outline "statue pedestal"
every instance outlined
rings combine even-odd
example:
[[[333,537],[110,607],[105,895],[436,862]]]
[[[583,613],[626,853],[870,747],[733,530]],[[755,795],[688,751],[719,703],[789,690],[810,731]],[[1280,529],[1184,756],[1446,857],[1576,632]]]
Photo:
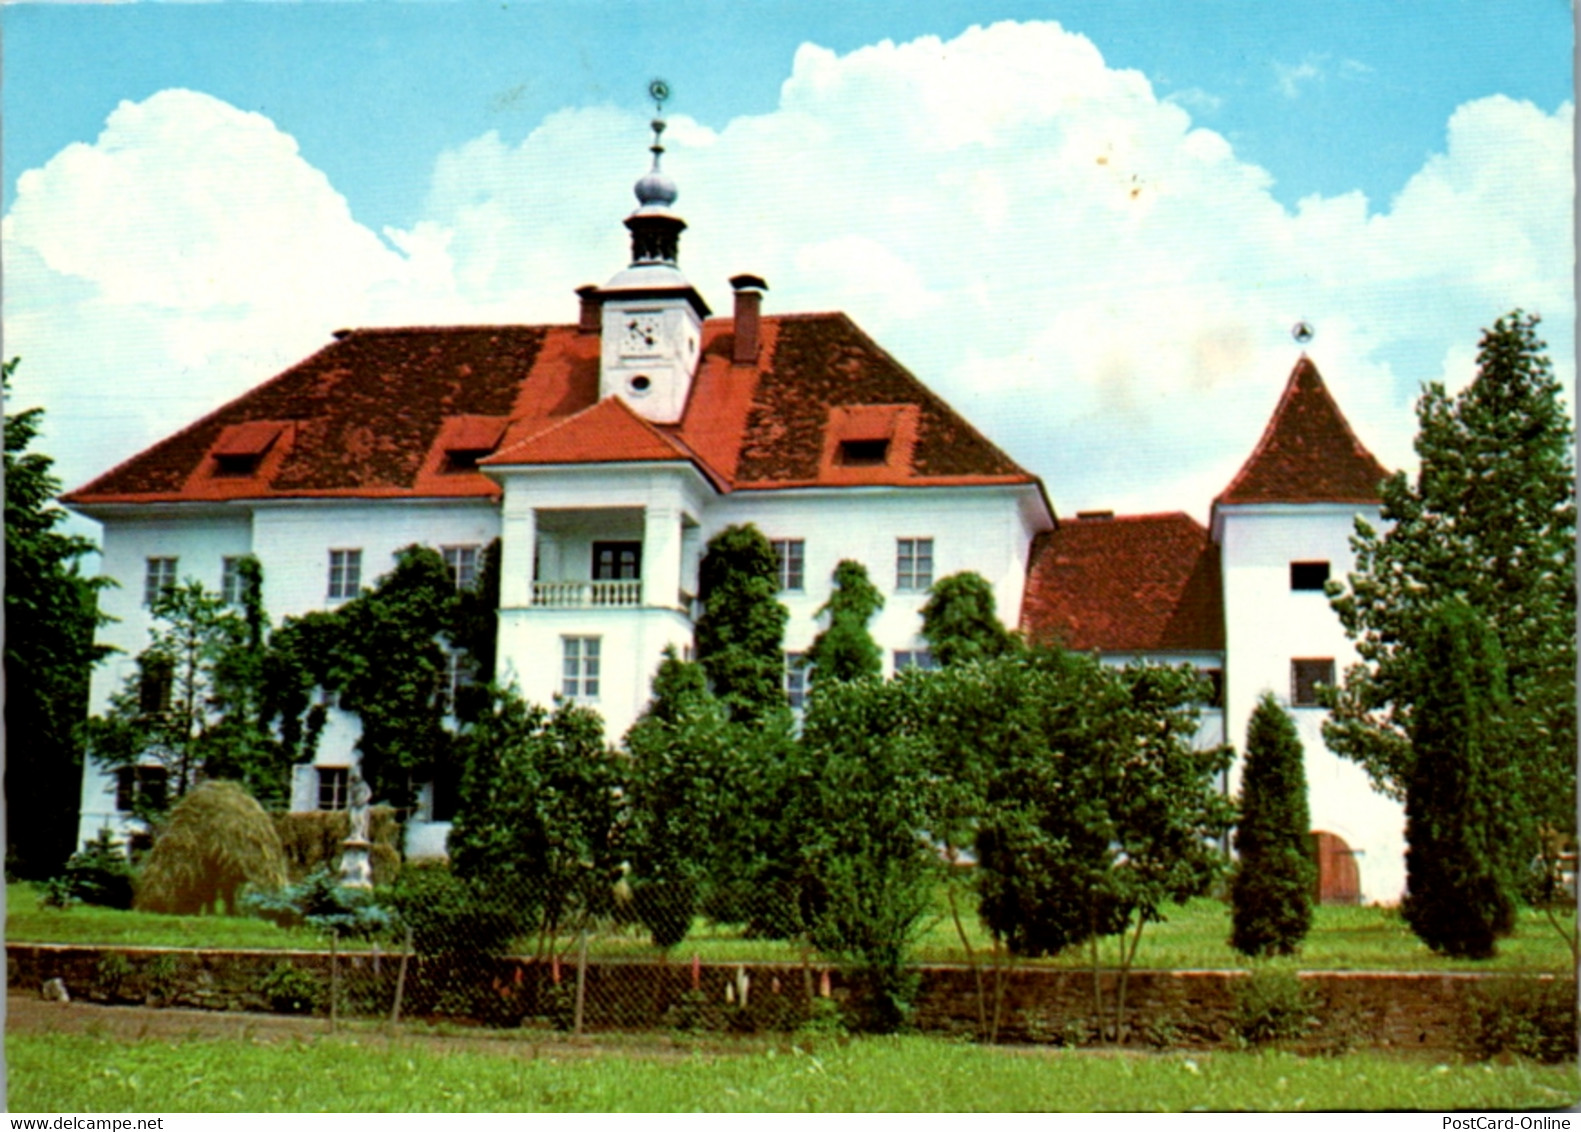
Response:
[[[370,853],[372,842],[359,839],[348,839],[343,842],[343,852],[340,864],[340,882],[343,887],[362,889],[372,889],[373,881]]]

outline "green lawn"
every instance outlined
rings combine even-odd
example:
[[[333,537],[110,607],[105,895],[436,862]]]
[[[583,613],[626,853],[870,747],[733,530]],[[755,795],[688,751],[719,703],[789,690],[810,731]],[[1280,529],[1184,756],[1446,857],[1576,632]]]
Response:
[[[135,1041],[46,1033],[6,1039],[12,1112],[253,1111],[872,1111],[1488,1109],[1555,1108],[1573,1104],[1581,1093],[1573,1067],[1545,1067],[1527,1063],[1454,1065],[1365,1054],[1309,1060],[1282,1053],[1219,1053],[1188,1056],[1027,1052],[963,1045],[913,1037],[817,1043],[809,1048],[757,1045],[750,1052],[631,1056],[614,1049],[541,1053],[521,1041],[490,1051],[436,1049],[433,1044],[346,1037],[264,1044],[242,1040]]]
[[[1318,909],[1314,929],[1291,966],[1316,970],[1520,970],[1568,972],[1570,952],[1541,913],[1524,911],[1514,936],[1501,942],[1497,959],[1481,963],[1437,957],[1415,938],[1396,911],[1371,907],[1326,907]],[[15,882],[8,886],[6,937],[8,941],[239,948],[323,948],[324,938],[307,931],[289,932],[260,920],[219,916],[179,917],[78,906],[67,910],[40,908],[34,886]],[[1148,926],[1136,961],[1142,968],[1221,969],[1245,967],[1245,959],[1228,947],[1229,917],[1227,905],[1204,898],[1170,911],[1167,923]],[[796,947],[777,941],[742,940],[737,929],[699,923],[693,933],[671,953],[673,958],[699,954],[705,961],[780,960],[799,962],[802,954]],[[962,962],[966,957],[950,919],[941,913],[919,941],[918,956],[922,962]],[[592,945],[593,955],[657,956],[642,933],[632,930],[599,937]],[[978,957],[987,958],[988,940],[973,916],[967,922]],[[1089,961],[1085,950],[1040,962],[1053,966],[1084,966]],[[1115,944],[1105,944],[1105,963],[1115,962]]]

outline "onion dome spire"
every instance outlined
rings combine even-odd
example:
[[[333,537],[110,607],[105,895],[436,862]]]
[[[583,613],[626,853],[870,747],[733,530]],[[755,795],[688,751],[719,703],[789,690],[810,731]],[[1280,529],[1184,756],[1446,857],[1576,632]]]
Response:
[[[653,156],[651,169],[635,183],[634,191],[639,207],[624,221],[632,236],[632,266],[651,264],[677,265],[679,234],[686,228],[686,222],[669,210],[679,195],[675,183],[660,167],[665,150],[661,139],[667,124],[662,116],[664,103],[670,95],[668,85],[659,78],[649,83],[649,93],[655,103],[655,116],[651,123],[653,140],[649,148]]]

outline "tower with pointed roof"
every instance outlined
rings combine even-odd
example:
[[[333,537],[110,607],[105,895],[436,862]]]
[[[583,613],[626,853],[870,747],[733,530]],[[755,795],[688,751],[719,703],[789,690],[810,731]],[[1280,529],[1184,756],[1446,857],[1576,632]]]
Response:
[[[679,194],[675,182],[662,169],[664,119],[653,118],[652,167],[633,187],[639,207],[624,220],[631,237],[631,262],[602,288],[583,292],[584,302],[598,304],[601,330],[600,397],[618,396],[640,415],[657,423],[676,424],[684,412],[701,352],[703,323],[711,310],[679,269],[679,240],[686,223],[672,208]]]
[[[1325,583],[1343,578],[1354,562],[1349,540],[1358,516],[1376,526],[1380,513],[1379,485],[1388,473],[1354,433],[1312,360],[1303,353],[1292,371],[1273,414],[1252,453],[1213,504],[1211,529],[1222,571],[1225,665],[1224,709],[1227,740],[1244,751],[1247,724],[1261,694],[1270,690],[1288,708],[1303,742],[1321,894],[1330,901],[1396,901],[1403,891],[1403,813],[1399,805],[1372,791],[1362,768],[1329,752],[1322,741],[1322,724],[1327,715],[1319,700],[1318,686],[1333,684],[1357,656],[1327,600]]]

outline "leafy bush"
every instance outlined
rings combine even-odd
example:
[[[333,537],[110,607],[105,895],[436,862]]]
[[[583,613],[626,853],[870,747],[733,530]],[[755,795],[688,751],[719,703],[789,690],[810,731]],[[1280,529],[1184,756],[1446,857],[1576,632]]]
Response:
[[[1507,1053],[1547,1063],[1573,1061],[1577,1055],[1577,985],[1574,979],[1535,980],[1525,979],[1498,979],[1468,994],[1466,1023],[1463,1030],[1466,1052],[1483,1060]]]
[[[321,992],[319,979],[311,972],[300,969],[287,961],[280,961],[259,981],[258,990],[268,1001],[272,1010],[279,1013],[302,1014],[311,1012]]]
[[[1316,996],[1293,972],[1258,970],[1235,987],[1236,1006],[1233,1025],[1236,1036],[1246,1045],[1258,1045],[1301,1038],[1318,1023]]]
[[[405,868],[395,884],[383,893],[401,925],[411,929],[414,952],[423,957],[447,956],[462,953],[492,956],[504,955],[526,926],[522,914],[497,892],[459,877],[442,865],[424,865]]]
[[[46,882],[42,899],[46,905],[65,908],[76,902],[124,910],[132,906],[134,873],[130,862],[109,829],[101,829],[97,837],[69,859],[61,876]]]

